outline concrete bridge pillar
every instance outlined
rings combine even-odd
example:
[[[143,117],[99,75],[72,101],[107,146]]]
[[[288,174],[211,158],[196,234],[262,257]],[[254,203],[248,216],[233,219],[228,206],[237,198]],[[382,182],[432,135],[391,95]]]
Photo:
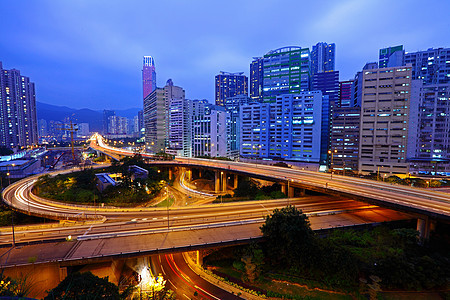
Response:
[[[431,230],[434,230],[435,225],[436,224],[427,217],[423,217],[425,218],[418,218],[417,221],[417,231],[419,231],[419,235],[420,241],[421,243],[426,241],[429,239]]]
[[[215,171],[215,191],[216,193],[221,192],[225,192],[226,190],[226,173],[222,171]]]
[[[220,173],[217,171],[215,171],[215,192],[217,193],[221,190],[220,187]]]
[[[186,177],[185,177],[188,182],[192,181],[192,171],[191,169],[187,169],[186,172]]]
[[[299,189],[299,193],[301,197],[304,197],[306,193],[306,190],[303,188],[299,188],[298,191]]]
[[[198,177],[201,178],[202,176],[202,171],[200,168],[198,171]]]
[[[169,168],[168,170],[169,176],[169,180],[172,180],[173,174],[172,168]]]
[[[281,187],[281,192],[285,194],[286,196],[287,194],[287,185],[284,183],[280,183]]]
[[[196,259],[197,265],[202,266],[203,264],[203,251],[201,250],[197,250],[196,253]]]
[[[234,178],[233,187],[235,190],[238,186],[238,174],[234,174]]]
[[[224,192],[226,192],[227,188],[227,177],[229,175],[225,172],[221,172],[221,181],[222,187],[221,185],[222,189],[220,189]]]
[[[294,187],[289,187],[288,194],[288,198],[293,198],[294,196]]]

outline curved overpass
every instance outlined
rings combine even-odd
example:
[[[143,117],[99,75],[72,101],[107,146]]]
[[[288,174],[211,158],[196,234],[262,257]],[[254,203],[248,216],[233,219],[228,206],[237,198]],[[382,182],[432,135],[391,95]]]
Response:
[[[331,179],[330,174],[279,167],[238,162],[191,158],[176,157],[173,161],[155,161],[151,163],[178,166],[183,166],[205,168],[232,172],[267,180],[289,183],[291,187],[304,188],[330,194],[338,194],[386,207],[427,216],[441,220],[450,221],[450,194],[419,188],[397,185],[358,178],[335,175]],[[91,139],[91,147],[102,152],[121,157],[135,155],[132,151],[110,147],[103,142],[103,138],[99,134],[94,134]],[[152,158],[150,154],[142,154],[143,157]]]

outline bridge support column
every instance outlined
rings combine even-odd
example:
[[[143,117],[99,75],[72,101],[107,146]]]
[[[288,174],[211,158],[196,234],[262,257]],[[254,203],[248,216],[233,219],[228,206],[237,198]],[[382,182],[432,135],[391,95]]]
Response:
[[[233,187],[235,190],[238,186],[238,174],[234,174],[234,178]]]
[[[188,182],[192,181],[192,171],[191,169],[187,169],[186,172],[186,179]]]
[[[294,187],[289,187],[288,194],[288,198],[293,198],[294,196]]]
[[[430,236],[430,232],[434,229],[435,225],[428,217],[423,217],[425,218],[421,218],[417,219],[417,231],[419,231],[420,244],[428,240]]]
[[[225,172],[221,172],[221,178],[222,176],[221,180],[222,182],[221,181],[222,185],[222,192],[226,192],[227,188],[227,173]]]
[[[220,187],[220,175],[219,171],[215,171],[215,192],[217,193],[221,190]]]
[[[300,196],[303,197],[305,196],[306,192],[307,191],[303,188],[301,188],[297,190],[301,191],[300,192]]]
[[[168,170],[169,176],[169,180],[172,180],[173,174],[172,168],[169,168]]]
[[[281,192],[285,194],[286,196],[287,194],[287,185],[284,183],[280,183],[281,187]]]
[[[198,250],[196,251],[197,265],[202,266],[203,264],[203,252],[202,250]]]
[[[202,176],[202,171],[200,168],[198,171],[198,177],[201,178]]]

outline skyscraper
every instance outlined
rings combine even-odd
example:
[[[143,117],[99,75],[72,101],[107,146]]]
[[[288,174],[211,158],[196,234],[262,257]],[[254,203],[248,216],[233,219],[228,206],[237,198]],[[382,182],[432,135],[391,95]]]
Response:
[[[263,102],[273,102],[276,100],[276,96],[286,94],[297,94],[303,91],[308,91],[310,86],[310,52],[308,48],[304,48],[294,46],[290,47],[285,47],[270,51],[264,55],[263,68]]]
[[[359,172],[366,173],[377,173],[382,176],[385,174],[407,174],[409,171],[409,164],[406,159],[409,125],[408,125],[410,109],[418,99],[411,97],[411,65],[406,66],[387,68],[372,69],[363,71],[363,80],[364,84],[362,92],[359,149],[360,153],[359,166]]]
[[[166,122],[166,114],[165,91],[163,88],[157,88],[144,98],[143,109],[145,132],[145,138],[146,148],[155,153],[165,151],[167,139]]]
[[[21,146],[27,146],[37,144],[38,140],[38,133],[36,112],[35,87],[34,83],[27,77],[21,75],[19,70],[13,69],[9,70],[3,69],[1,60],[0,62],[0,145],[11,148]]]
[[[312,47],[311,56],[311,73],[314,74],[323,72],[334,71],[335,69],[335,43],[328,44],[323,42],[319,42],[314,46]]]
[[[142,72],[143,88],[143,98],[145,99],[150,93],[156,89],[156,78],[155,65],[153,57],[149,56],[144,56],[143,59],[143,68]]]
[[[412,64],[412,79],[421,79],[426,84],[444,84],[450,82],[450,48],[439,48],[435,49],[431,48],[427,50],[409,53],[405,53],[405,63],[409,63]]]
[[[254,102],[258,102],[260,101],[255,101],[246,95],[239,95],[233,97],[227,98],[225,105],[225,110],[229,113],[230,117],[230,130],[229,135],[227,139],[231,153],[229,154],[233,157],[239,157],[240,141],[240,134],[241,126],[239,116],[240,108],[244,105]]]
[[[109,119],[110,117],[115,116],[115,111],[113,110],[104,110],[103,113],[103,133],[106,134],[112,133],[111,129],[110,131],[110,126]]]
[[[248,79],[243,72],[236,73],[232,73],[226,72],[221,71],[220,74],[215,76],[215,101],[216,105],[224,106],[225,102],[228,97],[233,97],[237,95],[248,95]]]
[[[263,99],[263,65],[264,67],[263,61],[264,61],[262,57],[254,57],[252,62],[250,65],[250,97],[252,100],[261,102]]]
[[[242,106],[240,111],[241,127],[241,145],[240,154],[244,157],[250,157],[293,160],[294,161],[313,162],[318,163],[321,156],[322,104],[323,97],[321,91],[309,91],[296,94],[284,94],[276,97],[276,101],[271,103],[254,103]]]
[[[322,104],[323,104],[322,117],[322,128],[321,135],[322,133],[321,146],[321,163],[327,163],[327,158],[330,160],[328,153],[330,142],[331,118],[332,111],[335,106],[339,104],[339,71],[329,71],[314,74],[312,78],[312,90],[317,90],[321,91],[323,96],[328,96],[328,98],[324,97]]]
[[[225,111],[224,107],[216,105],[208,105],[209,109],[205,110],[203,115],[196,114],[192,117],[192,155],[195,157],[199,156],[220,157],[228,157],[230,153],[229,149],[229,145],[227,142],[227,138],[229,135],[229,113]]]
[[[400,46],[391,47],[380,49],[379,54],[379,68],[394,67],[403,66],[405,63],[405,52],[403,48],[403,45],[398,45]]]
[[[339,84],[339,100],[336,106],[339,107],[350,107],[354,106],[352,91],[354,80],[350,80],[346,81],[340,81]]]
[[[409,129],[407,153],[408,160],[411,162],[411,172],[433,175],[450,175],[450,83],[444,84],[431,84],[425,85],[421,79],[417,80],[413,80],[411,86],[411,99],[419,99],[411,104],[409,119]]]

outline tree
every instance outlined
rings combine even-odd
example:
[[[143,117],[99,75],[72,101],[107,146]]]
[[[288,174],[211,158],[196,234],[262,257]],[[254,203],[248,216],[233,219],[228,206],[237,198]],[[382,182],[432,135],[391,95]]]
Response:
[[[72,299],[121,299],[118,287],[109,281],[107,277],[103,278],[100,278],[94,275],[90,272],[79,273],[78,271],[69,275],[55,288],[48,292],[48,295],[44,298],[45,300]]]
[[[0,298],[5,299],[9,299],[9,297],[23,297],[27,296],[30,291],[32,286],[28,280],[28,275],[13,279],[9,277],[7,277],[0,273]]]
[[[315,235],[310,226],[310,223],[307,216],[293,206],[288,206],[281,209],[275,209],[272,215],[266,217],[265,223],[260,227],[266,242],[266,247],[269,257],[274,263],[286,266],[297,266],[301,264],[309,265],[313,259],[314,255],[314,249],[317,248],[315,239]]]
[[[13,154],[14,153],[13,150],[9,149],[11,148],[4,147],[0,147],[0,156],[4,156]]]

